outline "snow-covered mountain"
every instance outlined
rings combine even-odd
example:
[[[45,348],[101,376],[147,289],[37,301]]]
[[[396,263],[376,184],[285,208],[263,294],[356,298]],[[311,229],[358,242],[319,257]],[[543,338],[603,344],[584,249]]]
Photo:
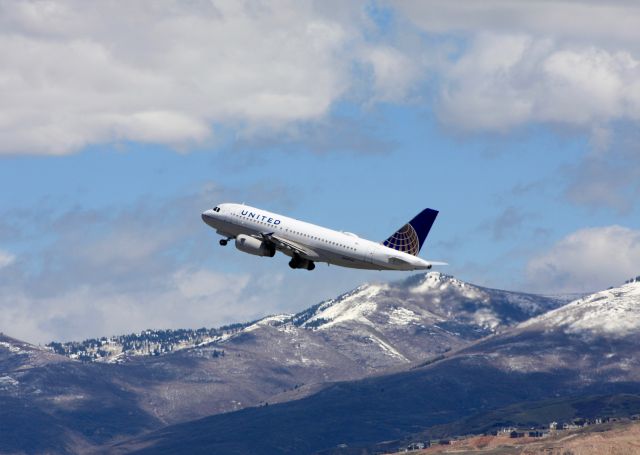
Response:
[[[139,391],[144,409],[163,421],[172,422],[269,403],[286,401],[313,393],[333,382],[357,379],[391,370],[407,368],[465,346],[471,342],[561,305],[562,299],[482,288],[439,273],[430,273],[415,276],[401,282],[382,284],[366,284],[335,299],[323,302],[297,314],[274,315],[241,327],[210,342],[158,356],[120,356],[123,370],[154,370],[154,374]]]
[[[16,410],[26,405],[50,426],[73,429],[73,439],[88,444],[97,444],[117,435],[130,434],[164,424],[183,422],[195,418],[308,396],[337,381],[354,380],[391,371],[403,371],[460,349],[489,335],[498,333],[566,303],[562,298],[516,293],[479,287],[439,273],[415,275],[397,283],[367,284],[336,298],[313,306],[297,314],[276,315],[223,330],[146,331],[140,334],[57,346],[66,356],[3,338],[0,347],[0,408]],[[3,421],[0,410],[0,423],[17,422],[8,413]],[[81,362],[72,358],[97,359],[99,349],[101,361]]]
[[[633,382],[640,381],[640,285],[640,281],[633,281],[619,287],[596,293],[576,300],[566,305],[524,322],[499,335],[490,338],[476,345],[461,350],[458,355],[473,355],[475,360],[488,362],[507,371],[524,373],[569,370],[573,373],[577,373],[576,384],[583,386],[587,384]]]
[[[571,334],[580,334],[594,337],[601,336],[611,338],[621,338],[640,335],[640,281],[633,280],[617,288],[613,288],[587,296],[555,310],[549,312],[525,322],[520,325],[521,328],[529,328],[559,329]]]
[[[145,446],[139,453],[185,453],[198,450],[210,452],[272,454],[285,453],[360,453],[359,444],[371,448],[376,442],[400,439],[419,432],[427,438],[451,425],[464,431],[464,426],[457,423],[473,417],[484,425],[508,425],[499,409],[511,409],[511,418],[522,418],[516,424],[527,426],[549,423],[536,420],[538,402],[554,399],[555,406],[570,407],[568,401],[561,403],[557,400],[590,397],[605,404],[612,395],[624,406],[624,396],[640,397],[640,282],[631,282],[623,286],[580,298],[559,308],[504,329],[419,366],[361,380],[331,385],[316,394],[268,408],[253,408],[234,413],[213,416],[186,424],[170,426],[116,447],[121,450]],[[324,320],[317,327],[327,330],[344,323],[366,328],[375,317],[395,318],[394,310],[376,300],[375,311],[364,295],[358,303],[341,307],[340,303],[353,296],[318,306],[305,321]],[[414,321],[405,310],[418,314],[417,308],[403,304],[399,321]],[[406,290],[415,289],[440,277],[417,278]],[[443,276],[445,284],[435,286],[437,292],[453,288],[452,279]],[[334,447],[345,443],[351,451],[340,452]],[[582,407],[575,411],[584,415],[591,409]],[[246,441],[261,441],[257,447],[250,446]],[[393,344],[399,352],[401,344]]]
[[[368,370],[373,370],[416,361],[451,350],[561,305],[567,301],[562,297],[549,297],[496,290],[476,286],[437,272],[414,276],[401,282],[366,284],[334,299],[321,303],[299,313],[270,316],[253,323],[239,324],[218,329],[176,330],[149,330],[136,334],[66,343],[50,343],[49,347],[74,359],[114,362],[140,355],[158,355],[213,345],[236,346],[249,339],[259,338],[278,339],[275,345],[287,364],[321,362],[324,356],[315,349],[320,345],[336,351]],[[264,349],[265,343],[259,343],[260,349]],[[293,343],[296,349],[286,348]]]
[[[283,317],[275,325],[285,331],[304,332],[314,337],[319,337],[339,352],[360,364],[374,370],[418,361],[456,349],[470,342],[491,334],[559,306],[565,302],[561,297],[550,297],[502,291],[476,286],[437,272],[414,276],[401,282],[381,284],[367,284],[337,298],[327,301],[291,317]]]

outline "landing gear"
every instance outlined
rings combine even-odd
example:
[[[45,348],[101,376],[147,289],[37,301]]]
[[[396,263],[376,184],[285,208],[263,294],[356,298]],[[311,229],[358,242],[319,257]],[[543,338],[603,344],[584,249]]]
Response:
[[[219,242],[220,245],[222,246],[226,246],[228,244],[228,240],[230,239],[221,239]]]
[[[315,269],[315,262],[302,258],[296,254],[290,261],[289,264],[290,268],[295,269],[306,269],[310,271]]]

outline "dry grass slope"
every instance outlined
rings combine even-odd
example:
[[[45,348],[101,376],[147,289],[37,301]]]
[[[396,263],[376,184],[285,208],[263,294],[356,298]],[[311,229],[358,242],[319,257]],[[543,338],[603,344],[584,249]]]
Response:
[[[435,446],[425,450],[410,452],[417,455],[428,455],[453,453],[460,455],[482,454],[487,455],[628,455],[640,455],[640,422],[615,422],[615,423],[593,426],[578,430],[559,433],[543,440],[531,438],[510,439],[503,436],[479,436],[466,439],[447,446]]]

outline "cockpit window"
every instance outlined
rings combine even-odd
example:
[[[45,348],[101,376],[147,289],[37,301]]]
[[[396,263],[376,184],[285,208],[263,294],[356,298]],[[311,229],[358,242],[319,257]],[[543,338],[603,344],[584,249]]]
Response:
[[[213,210],[216,212],[219,212],[220,210],[220,208],[219,207],[215,207]]]

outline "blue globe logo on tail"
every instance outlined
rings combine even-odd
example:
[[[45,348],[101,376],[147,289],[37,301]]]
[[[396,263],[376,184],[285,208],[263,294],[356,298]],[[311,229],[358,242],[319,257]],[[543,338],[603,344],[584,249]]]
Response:
[[[383,243],[384,246],[416,256],[417,256],[439,212],[435,210],[427,208],[422,211],[409,222],[403,226],[387,239]]]
[[[383,242],[384,245],[390,248],[410,254],[417,255],[420,249],[419,239],[415,229],[410,224],[406,224],[389,238]]]

